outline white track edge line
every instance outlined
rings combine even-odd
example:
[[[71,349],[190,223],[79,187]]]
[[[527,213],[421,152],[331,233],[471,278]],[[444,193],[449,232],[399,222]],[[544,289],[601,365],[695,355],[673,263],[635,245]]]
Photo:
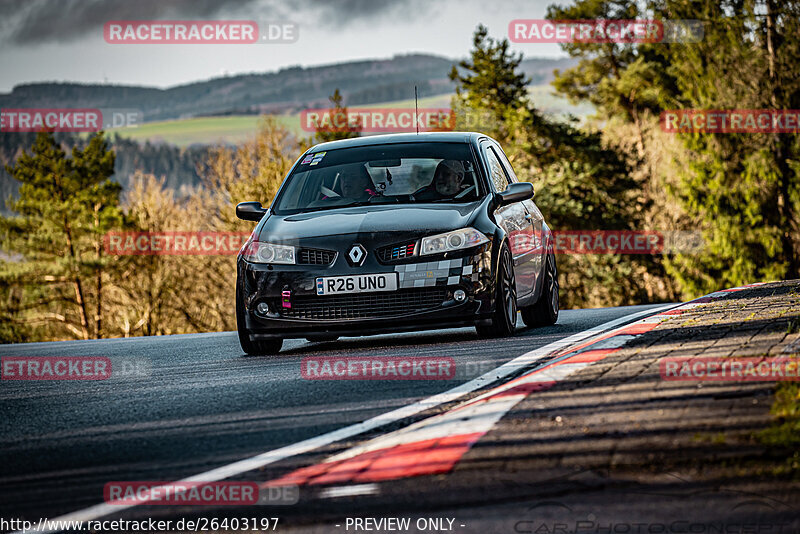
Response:
[[[293,456],[310,452],[316,449],[363,433],[396,421],[412,416],[429,409],[455,400],[467,394],[484,387],[493,382],[499,381],[519,370],[529,366],[551,353],[565,348],[570,345],[603,333],[621,324],[635,320],[640,316],[657,314],[667,309],[677,307],[682,304],[670,304],[633,313],[574,334],[523,354],[488,372],[470,381],[443,392],[414,403],[377,416],[362,422],[276,449],[173,482],[215,482],[257,469]],[[49,522],[89,521],[133,507],[147,504],[147,501],[135,504],[115,505],[106,502],[54,518]],[[59,532],[53,529],[44,529],[38,532]],[[22,534],[21,530],[12,534]]]

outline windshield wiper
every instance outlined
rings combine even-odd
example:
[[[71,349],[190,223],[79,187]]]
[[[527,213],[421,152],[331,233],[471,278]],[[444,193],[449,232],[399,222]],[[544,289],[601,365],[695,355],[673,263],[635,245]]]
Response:
[[[359,206],[388,203],[395,203],[396,199],[379,195],[377,195],[365,200],[357,201],[344,205],[339,207]],[[383,200],[387,200],[389,202],[380,202]]]
[[[385,198],[383,197],[371,197],[369,200],[357,201],[351,203],[322,206],[307,206],[296,213],[306,213],[318,211],[325,211],[329,210],[372,205],[392,204],[392,201],[384,202],[375,201],[376,198]]]

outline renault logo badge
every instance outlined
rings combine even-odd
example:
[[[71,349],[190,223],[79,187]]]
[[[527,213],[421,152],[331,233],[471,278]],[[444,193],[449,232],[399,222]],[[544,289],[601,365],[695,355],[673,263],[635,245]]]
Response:
[[[367,253],[363,246],[359,244],[354,244],[348,252],[347,256],[352,266],[361,266],[363,263],[367,255]]]

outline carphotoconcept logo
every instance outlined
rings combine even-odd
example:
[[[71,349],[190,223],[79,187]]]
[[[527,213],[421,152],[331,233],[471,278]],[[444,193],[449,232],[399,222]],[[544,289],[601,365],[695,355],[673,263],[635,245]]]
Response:
[[[626,20],[604,19],[570,20],[516,19],[509,22],[508,35],[511,42],[518,43],[684,43],[700,42],[703,38],[705,31],[701,20]]]
[[[675,508],[676,512],[652,515],[648,520],[626,519],[614,516],[606,517],[605,510],[596,510],[575,502],[572,507],[558,501],[547,501],[537,502],[528,508],[528,516],[515,522],[513,532],[521,534],[580,534],[723,534],[789,533],[788,523],[770,522],[768,516],[753,515],[753,519],[743,520],[735,518],[736,510],[747,507],[754,514],[761,514],[779,509],[788,511],[792,508],[786,503],[764,495],[739,490],[733,491],[722,488],[710,491],[704,489],[694,490],[688,481],[680,480],[691,487],[682,487],[676,492],[652,490],[643,493],[632,491],[622,495],[629,501],[645,496],[658,498],[663,508]],[[711,519],[700,516],[694,517],[680,512],[693,500],[708,499],[710,495],[721,503],[731,504],[730,515],[724,519]],[[541,488],[552,481],[548,479],[524,484],[526,486]],[[666,477],[678,478],[672,473],[662,473]],[[579,473],[592,471],[580,469]],[[562,476],[556,482],[563,482]]]
[[[299,37],[299,29],[297,23],[286,21],[222,20],[115,20],[104,23],[103,35],[106,42],[110,44],[283,44],[296,42]]]

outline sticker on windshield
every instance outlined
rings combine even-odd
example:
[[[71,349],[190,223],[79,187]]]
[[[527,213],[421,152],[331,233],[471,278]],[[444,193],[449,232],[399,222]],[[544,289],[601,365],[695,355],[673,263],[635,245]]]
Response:
[[[309,154],[302,160],[301,164],[307,164],[311,162],[314,155],[313,154]]]
[[[327,152],[319,152],[321,153],[314,154],[312,159],[310,163],[311,166],[317,165],[324,157],[326,153]]]

